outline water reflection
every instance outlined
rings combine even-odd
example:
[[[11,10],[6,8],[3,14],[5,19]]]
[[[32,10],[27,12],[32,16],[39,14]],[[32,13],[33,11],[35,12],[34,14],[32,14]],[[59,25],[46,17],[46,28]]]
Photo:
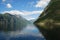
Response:
[[[2,32],[0,32],[0,40],[44,40],[44,38],[37,28],[32,24],[28,24],[30,25],[26,25],[28,26],[20,31],[14,31],[6,33]]]
[[[26,25],[28,26],[21,31],[21,32],[25,34],[35,34],[39,33],[39,30],[33,25]]]

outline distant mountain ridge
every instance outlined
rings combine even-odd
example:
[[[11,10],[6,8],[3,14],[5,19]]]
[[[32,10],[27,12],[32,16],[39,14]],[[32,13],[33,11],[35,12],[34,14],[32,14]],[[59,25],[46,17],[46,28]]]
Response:
[[[20,30],[26,26],[28,26],[26,25],[30,22],[28,21],[22,17],[17,15],[13,15],[9,13],[4,13],[6,14],[0,14],[0,31],[13,31]]]
[[[30,20],[30,22],[34,23],[36,20],[37,19],[34,19]]]

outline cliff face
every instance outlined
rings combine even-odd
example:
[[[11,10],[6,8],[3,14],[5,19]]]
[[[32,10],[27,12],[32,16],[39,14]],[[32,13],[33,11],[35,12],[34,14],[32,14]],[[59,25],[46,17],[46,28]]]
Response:
[[[20,30],[26,26],[27,26],[28,23],[29,22],[22,17],[17,15],[12,15],[8,13],[4,13],[6,14],[0,14],[0,31],[5,31],[5,32],[9,31],[13,31]]]
[[[34,23],[37,27],[42,33],[45,37],[46,39],[47,40],[60,40],[60,0],[51,0],[49,4],[45,9],[38,19],[36,19],[38,20],[34,22],[36,23]]]

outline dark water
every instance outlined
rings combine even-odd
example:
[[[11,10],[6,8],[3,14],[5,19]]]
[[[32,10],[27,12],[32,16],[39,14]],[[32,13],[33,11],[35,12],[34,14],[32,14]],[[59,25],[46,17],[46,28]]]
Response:
[[[8,33],[0,32],[0,40],[45,40],[44,37],[43,35],[42,37],[42,35],[37,28],[33,25],[27,25],[27,27],[23,29],[22,30],[22,31],[9,32]]]
[[[43,40],[45,39],[37,36],[29,35],[21,35],[17,37],[11,37],[7,38],[4,36],[0,36],[0,40]]]

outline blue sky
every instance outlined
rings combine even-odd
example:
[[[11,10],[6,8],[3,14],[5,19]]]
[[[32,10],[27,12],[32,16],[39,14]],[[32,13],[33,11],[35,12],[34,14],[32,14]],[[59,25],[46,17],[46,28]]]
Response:
[[[0,13],[4,13],[7,12],[13,14],[21,15],[28,20],[30,20],[38,18],[38,17],[42,12],[44,9],[48,4],[50,0],[0,0]]]

